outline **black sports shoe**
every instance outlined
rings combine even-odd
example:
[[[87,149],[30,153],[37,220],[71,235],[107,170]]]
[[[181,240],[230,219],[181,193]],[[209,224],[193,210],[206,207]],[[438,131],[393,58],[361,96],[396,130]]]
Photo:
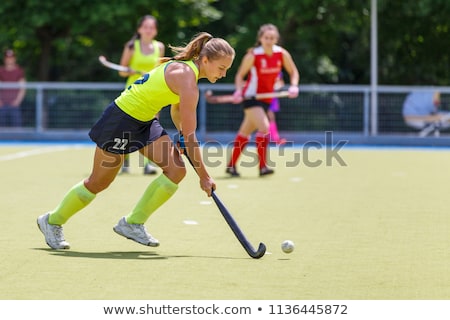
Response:
[[[239,174],[234,166],[230,166],[232,167],[227,167],[226,169],[226,173],[230,174],[233,177],[240,177],[240,174]]]
[[[275,173],[273,172],[275,171],[267,167],[264,167],[260,169],[260,176],[262,176],[271,174]]]

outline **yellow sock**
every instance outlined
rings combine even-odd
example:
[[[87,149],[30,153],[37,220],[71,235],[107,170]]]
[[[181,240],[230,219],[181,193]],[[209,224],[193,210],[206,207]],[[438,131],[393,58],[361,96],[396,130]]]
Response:
[[[143,224],[147,221],[151,214],[171,197],[175,193],[178,188],[178,185],[170,180],[165,174],[162,174],[157,178],[149,185],[131,213],[126,217],[126,221],[131,224]]]
[[[49,221],[50,224],[61,225],[67,222],[69,218],[89,204],[95,197],[96,195],[88,190],[84,185],[84,181],[81,181],[70,189],[56,209],[54,211],[50,212]]]

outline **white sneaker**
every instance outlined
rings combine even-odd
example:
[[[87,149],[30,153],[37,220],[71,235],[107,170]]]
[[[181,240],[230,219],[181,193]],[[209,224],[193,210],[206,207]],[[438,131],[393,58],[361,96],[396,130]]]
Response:
[[[122,217],[117,224],[113,229],[116,233],[134,241],[144,245],[149,246],[155,247],[159,246],[159,241],[151,236],[147,231],[143,224],[131,224],[127,223],[125,217]]]
[[[37,222],[39,229],[44,234],[46,242],[51,249],[70,249],[70,244],[64,240],[63,230],[62,226],[49,224],[48,220],[50,213],[45,214],[38,217]]]
[[[157,169],[153,166],[151,164],[147,163],[144,168],[144,174],[149,175],[155,174],[157,173]]]

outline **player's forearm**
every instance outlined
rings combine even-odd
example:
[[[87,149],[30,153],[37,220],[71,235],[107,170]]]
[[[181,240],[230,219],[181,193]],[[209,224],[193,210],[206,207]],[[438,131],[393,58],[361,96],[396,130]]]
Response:
[[[300,80],[300,76],[298,71],[295,67],[290,75],[290,82],[291,86],[298,86]]]
[[[202,159],[201,150],[198,142],[194,134],[190,134],[192,135],[184,136],[185,146],[185,151],[200,179],[206,179],[210,177],[206,169],[206,167]]]
[[[234,80],[235,87],[235,91],[241,91],[244,86],[244,82],[245,84],[243,77],[241,75],[237,74],[235,77],[235,82]]]

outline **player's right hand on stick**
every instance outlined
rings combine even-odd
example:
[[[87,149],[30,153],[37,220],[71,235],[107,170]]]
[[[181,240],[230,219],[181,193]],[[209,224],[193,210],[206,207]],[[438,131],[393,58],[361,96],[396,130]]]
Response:
[[[212,193],[216,188],[216,185],[214,181],[211,177],[208,177],[204,179],[200,179],[200,185],[201,189],[207,193],[208,197],[210,197]]]
[[[299,91],[299,90],[298,86],[292,85],[291,85],[288,90],[288,97],[290,98],[294,98],[298,97]]]

